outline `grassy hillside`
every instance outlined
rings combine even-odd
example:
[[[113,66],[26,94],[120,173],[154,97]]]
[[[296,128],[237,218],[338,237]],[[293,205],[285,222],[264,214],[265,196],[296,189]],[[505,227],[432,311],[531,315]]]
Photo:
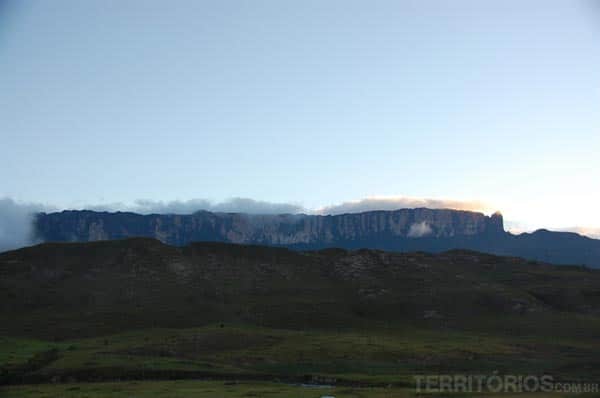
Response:
[[[422,253],[401,254],[367,250],[352,251],[330,250],[303,253],[264,247],[201,243],[182,248],[169,247],[151,239],[128,240],[79,244],[46,244],[0,255],[0,369],[3,383],[63,382],[204,378],[238,381],[336,384],[341,388],[376,387],[409,388],[414,382],[413,375],[455,373],[550,374],[561,380],[600,380],[600,272],[580,267],[555,266],[462,251],[433,255]],[[9,393],[27,395],[27,389],[14,387]]]

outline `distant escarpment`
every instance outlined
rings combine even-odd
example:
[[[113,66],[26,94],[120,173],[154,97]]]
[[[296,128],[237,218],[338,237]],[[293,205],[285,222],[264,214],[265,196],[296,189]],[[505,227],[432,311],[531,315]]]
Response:
[[[41,214],[37,217],[36,230],[38,237],[45,241],[91,241],[138,237],[152,237],[168,244],[182,246],[194,241],[215,241],[236,243],[304,247],[310,248],[340,245],[347,246],[375,245],[399,238],[428,238],[441,239],[482,236],[494,236],[504,233],[501,215],[497,214],[490,217],[475,212],[419,208],[390,211],[377,211],[329,216],[300,215],[253,215],[238,213],[215,213],[200,211],[190,215],[143,215],[123,212],[65,211],[59,213]]]
[[[65,211],[57,213],[41,213],[36,217],[34,230],[37,239],[44,241],[81,242],[139,237],[155,238],[167,244],[183,246],[196,241],[209,241],[277,246],[303,250],[336,247],[349,249],[366,248],[400,251],[418,251],[437,252],[454,249],[468,249],[504,255],[513,255],[548,262],[600,266],[600,241],[586,238],[579,235],[541,231],[531,234],[513,235],[504,231],[502,215],[498,213],[489,216],[476,212],[441,209],[417,208],[323,216],[298,214],[268,215],[253,215],[238,213],[216,213],[201,211],[188,215],[160,214],[143,215],[125,212]]]

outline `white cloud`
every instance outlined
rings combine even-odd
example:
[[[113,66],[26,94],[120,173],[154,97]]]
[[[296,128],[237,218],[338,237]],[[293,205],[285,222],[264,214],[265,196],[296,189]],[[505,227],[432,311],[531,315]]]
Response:
[[[409,229],[407,236],[413,238],[417,238],[424,237],[428,236],[432,234],[432,228],[426,223],[428,222],[422,221],[424,222],[416,223],[412,224]]]
[[[34,243],[33,236],[33,219],[36,213],[44,211],[51,211],[55,209],[38,203],[25,203],[17,202],[9,198],[0,198],[0,252],[25,246]]]
[[[245,198],[233,198],[219,202],[213,202],[209,200],[200,198],[187,200],[159,201],[144,199],[138,199],[132,204],[125,204],[120,202],[98,205],[87,205],[82,207],[85,209],[99,211],[128,211],[143,214],[192,214],[198,211],[203,210],[213,212],[223,212],[257,214],[294,214],[307,212],[302,206],[290,203],[276,203]]]
[[[423,207],[435,209],[445,208],[450,209],[490,212],[489,206],[479,201],[466,201],[443,199],[417,198],[405,197],[373,197],[354,201],[350,201],[335,205],[327,206],[315,211],[320,214],[332,214],[354,213],[378,210],[395,210],[403,208],[418,208]]]

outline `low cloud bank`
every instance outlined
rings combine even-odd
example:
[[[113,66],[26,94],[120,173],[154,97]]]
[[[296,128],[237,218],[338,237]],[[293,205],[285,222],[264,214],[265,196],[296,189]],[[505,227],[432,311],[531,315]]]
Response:
[[[307,209],[298,204],[288,203],[275,203],[244,198],[234,198],[219,202],[199,198],[190,200],[156,201],[139,199],[130,204],[116,203],[109,204],[84,206],[85,209],[100,211],[128,211],[144,214],[156,213],[161,214],[191,214],[200,210],[215,212],[235,212],[253,214],[297,214],[302,213],[328,215],[363,212],[377,210],[395,210],[403,208],[445,208],[461,210],[482,211],[489,210],[483,202],[401,197],[394,198],[370,198],[333,205],[314,210]],[[10,198],[0,198],[0,252],[37,243],[33,239],[33,222],[35,214],[39,212],[50,212],[60,210],[60,208],[43,204],[18,202]],[[426,223],[416,223],[411,226],[408,234],[412,237],[423,237],[432,234],[431,227]],[[600,228],[594,228],[572,227],[559,230],[575,232],[590,237],[600,239]],[[520,224],[508,222],[508,229],[514,232],[522,232],[527,229],[519,228]]]
[[[137,200],[131,205],[116,203],[104,205],[95,205],[85,206],[85,209],[101,211],[129,211],[141,214],[192,214],[200,210],[215,212],[225,212],[255,214],[295,214],[307,211],[301,206],[296,204],[286,203],[277,203],[255,200],[247,198],[233,198],[219,202],[213,202],[206,199],[197,198],[183,201],[179,200],[169,201],[157,201],[142,199]]]
[[[53,211],[50,207],[41,204],[17,202],[9,198],[0,198],[0,252],[21,247],[35,243],[33,239],[33,219],[36,213],[44,211]]]
[[[144,214],[156,213],[161,214],[191,214],[200,210],[215,212],[235,212],[253,214],[294,214],[307,212],[301,205],[287,203],[275,203],[244,198],[234,198],[219,202],[214,202],[204,199],[194,199],[183,201],[178,200],[168,201],[137,200],[131,204],[117,203],[83,206],[83,209],[99,211],[129,211]],[[0,198],[0,252],[35,244],[33,221],[36,213],[58,211],[63,209],[38,203],[28,203],[18,202],[10,198]]]
[[[326,206],[316,211],[320,214],[332,214],[354,213],[378,210],[395,210],[403,208],[418,208],[423,207],[435,209],[447,208],[448,209],[478,211],[483,211],[487,210],[487,206],[483,202],[475,201],[466,201],[439,199],[400,197],[387,198],[368,198],[355,201],[344,202],[338,205]]]

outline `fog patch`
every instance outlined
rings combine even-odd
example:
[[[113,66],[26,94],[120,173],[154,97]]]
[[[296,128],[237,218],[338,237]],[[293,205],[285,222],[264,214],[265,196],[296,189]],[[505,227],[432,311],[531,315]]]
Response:
[[[428,236],[432,234],[432,229],[427,222],[423,221],[424,222],[414,223],[410,226],[407,236],[411,238],[419,238]]]
[[[37,243],[34,239],[34,232],[33,223],[36,214],[43,211],[53,210],[47,206],[41,204],[17,202],[9,198],[0,198],[0,252],[10,250]]]

